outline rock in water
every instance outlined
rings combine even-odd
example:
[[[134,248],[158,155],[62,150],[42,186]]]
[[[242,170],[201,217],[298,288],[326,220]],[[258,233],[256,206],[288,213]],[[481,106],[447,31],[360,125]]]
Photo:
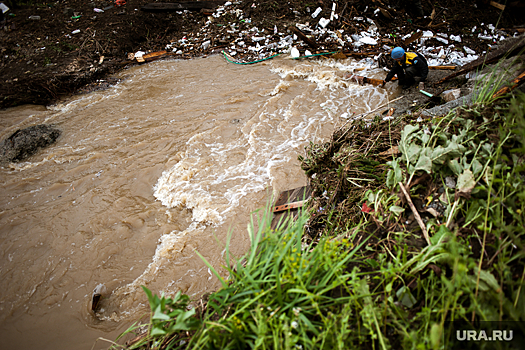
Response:
[[[54,143],[61,134],[60,130],[52,126],[43,124],[28,127],[28,128],[18,130],[9,137],[1,142],[0,143],[0,164],[22,161],[35,154],[40,149],[48,146]]]

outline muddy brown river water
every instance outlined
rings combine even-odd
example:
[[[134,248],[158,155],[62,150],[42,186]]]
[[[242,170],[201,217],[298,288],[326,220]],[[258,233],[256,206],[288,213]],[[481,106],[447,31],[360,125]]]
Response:
[[[195,298],[220,286],[195,251],[201,252],[221,273],[226,235],[232,229],[231,251],[239,257],[250,247],[246,229],[252,212],[265,206],[271,196],[307,183],[297,159],[309,142],[320,142],[329,138],[334,128],[346,122],[349,115],[362,113],[388,101],[393,91],[350,83],[341,78],[342,74],[366,63],[351,60],[335,61],[329,59],[293,60],[279,58],[254,65],[237,65],[226,62],[220,55],[202,59],[157,62],[128,69],[119,75],[123,80],[111,89],[74,97],[54,106],[24,106],[0,112],[0,138],[5,138],[18,129],[42,123],[53,124],[64,131],[56,143],[27,160],[0,169],[0,349],[105,349],[111,344],[99,338],[113,339],[148,310],[146,297],[140,286],[145,285],[154,292],[172,294],[179,290]],[[106,286],[107,292],[97,315],[90,312],[92,290],[101,283]],[[370,77],[385,76],[383,71],[376,69],[363,72]]]

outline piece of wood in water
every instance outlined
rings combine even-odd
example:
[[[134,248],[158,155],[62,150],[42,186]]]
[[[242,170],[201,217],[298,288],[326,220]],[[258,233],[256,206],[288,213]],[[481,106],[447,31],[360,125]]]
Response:
[[[289,204],[306,201],[310,197],[311,193],[311,187],[308,185],[294,189],[281,192],[274,204],[274,208]],[[299,206],[294,208],[286,209],[281,211],[275,212],[272,221],[271,225],[271,229],[275,230],[279,225],[289,218],[293,220],[297,217],[299,210]]]

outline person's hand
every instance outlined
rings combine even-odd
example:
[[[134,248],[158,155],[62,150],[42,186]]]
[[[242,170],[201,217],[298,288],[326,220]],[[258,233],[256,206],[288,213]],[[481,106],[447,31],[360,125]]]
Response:
[[[381,86],[382,87],[384,88],[386,83],[386,82],[384,79]]]

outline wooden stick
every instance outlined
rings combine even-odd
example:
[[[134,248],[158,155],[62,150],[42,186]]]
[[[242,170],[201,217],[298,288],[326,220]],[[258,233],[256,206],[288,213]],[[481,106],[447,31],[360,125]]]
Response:
[[[303,41],[309,45],[312,49],[317,50],[318,46],[314,39],[308,38],[300,29],[295,26],[290,26],[289,29],[294,33]]]
[[[417,210],[412,202],[409,194],[402,183],[400,182],[398,183],[402,191],[405,196],[410,207],[422,231],[425,239],[426,240],[428,245],[429,245],[430,247],[431,243],[429,239],[428,233],[424,224]]]
[[[506,86],[502,88],[493,95],[492,98],[495,98],[509,92],[525,82],[525,71],[512,81],[512,85],[510,87]]]
[[[491,1],[490,4],[491,5],[496,8],[497,8],[502,11],[504,10],[506,6],[494,1]]]
[[[430,66],[427,68],[431,69],[442,70],[455,70],[456,68],[456,66]]]

